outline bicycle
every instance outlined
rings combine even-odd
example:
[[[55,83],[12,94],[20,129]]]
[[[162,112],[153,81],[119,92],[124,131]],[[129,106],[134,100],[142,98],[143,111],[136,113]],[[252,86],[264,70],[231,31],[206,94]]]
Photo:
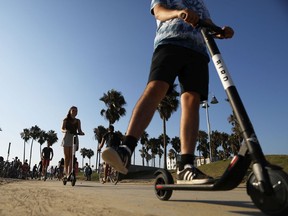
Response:
[[[104,179],[104,172],[105,168],[107,165],[104,161],[101,165],[100,163],[99,174],[98,172],[99,176],[99,182],[103,184],[107,182],[110,182],[114,184],[115,186],[118,183],[119,179],[119,172],[118,172],[112,167],[108,165],[109,167],[108,166],[106,181]]]

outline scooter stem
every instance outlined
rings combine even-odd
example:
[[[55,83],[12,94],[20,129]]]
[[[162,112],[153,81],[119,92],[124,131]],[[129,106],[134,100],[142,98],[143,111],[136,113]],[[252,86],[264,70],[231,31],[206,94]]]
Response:
[[[253,127],[236,88],[219,50],[213,38],[209,33],[207,29],[202,27],[201,32],[214,64],[226,93],[231,106],[233,111],[240,126],[243,137],[248,149],[249,155],[251,158],[253,165],[253,170],[258,181],[262,192],[269,192],[273,191],[266,168],[267,164],[268,164],[263,153],[257,138]]]

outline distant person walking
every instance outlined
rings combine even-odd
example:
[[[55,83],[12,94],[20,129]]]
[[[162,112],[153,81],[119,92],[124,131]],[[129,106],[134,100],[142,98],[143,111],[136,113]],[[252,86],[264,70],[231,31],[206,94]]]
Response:
[[[52,160],[54,155],[53,150],[51,147],[51,143],[48,139],[47,141],[47,146],[42,149],[42,155],[41,153],[42,159],[42,175],[45,179],[46,177],[47,169],[49,165],[51,160]]]
[[[88,164],[87,162],[84,168],[84,174],[86,178],[86,181],[91,181],[92,170],[90,166]]]

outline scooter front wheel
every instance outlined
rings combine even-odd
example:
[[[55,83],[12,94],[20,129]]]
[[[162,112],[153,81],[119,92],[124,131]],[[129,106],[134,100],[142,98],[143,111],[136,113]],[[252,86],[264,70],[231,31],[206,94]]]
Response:
[[[62,182],[63,180],[63,185],[66,185],[67,183],[67,177],[63,177]]]
[[[264,213],[268,215],[281,216],[288,215],[288,176],[283,170],[278,170],[268,169],[268,174],[273,188],[273,192],[271,195],[267,194],[261,192],[258,185],[256,177],[252,172],[247,181],[247,192],[256,206]]]
[[[165,190],[159,189],[160,184],[161,185],[168,184],[174,184],[174,181],[172,175],[168,172],[162,173],[164,172],[159,172],[157,176],[154,183],[155,191],[155,193],[158,199],[165,201],[169,200],[172,195],[173,190]]]
[[[70,178],[71,182],[71,185],[74,186],[75,186],[76,182],[76,177],[73,173]]]

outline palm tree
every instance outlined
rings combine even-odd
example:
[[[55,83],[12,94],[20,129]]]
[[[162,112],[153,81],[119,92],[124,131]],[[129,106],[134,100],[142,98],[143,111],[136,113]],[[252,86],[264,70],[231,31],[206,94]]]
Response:
[[[39,133],[38,140],[39,145],[40,143],[40,160],[41,158],[41,152],[42,154],[41,148],[42,144],[44,144],[47,139],[47,133],[43,130],[42,129]]]
[[[221,147],[222,141],[222,134],[216,130],[217,131],[212,131],[211,136],[211,147],[212,155],[211,153],[212,157],[212,161],[216,161],[217,159],[216,157],[218,156],[218,152],[217,150],[220,145]]]
[[[164,151],[164,167],[166,170],[167,166],[167,160],[166,162],[167,154],[167,142],[165,138],[166,138],[166,122],[171,116],[173,112],[177,111],[179,104],[179,98],[178,100],[179,94],[175,89],[177,85],[175,84],[173,84],[173,88],[172,89],[165,97],[160,103],[157,108],[158,113],[159,111],[160,117],[163,121],[163,131],[164,137],[163,141]]]
[[[152,162],[151,166],[155,167],[155,160],[157,153],[158,155],[158,151],[160,144],[160,140],[156,138],[153,138],[149,139],[149,147],[151,151],[151,159],[153,159]]]
[[[47,136],[46,137],[48,142],[48,139],[51,145],[52,145],[58,141],[57,133],[53,130],[49,130],[46,134]]]
[[[150,138],[145,145],[145,150],[143,152],[145,155],[146,166],[149,166],[149,162],[152,158],[151,154],[148,152],[152,149],[153,143],[152,145],[152,140],[155,138]]]
[[[152,158],[151,154],[148,153],[150,152],[146,152],[145,158],[146,162],[146,165],[149,166],[149,162]]]
[[[241,144],[239,142],[239,137],[234,134],[231,134],[228,139],[228,143],[231,148],[231,151],[234,156],[237,155],[239,149]]]
[[[150,153],[148,153],[146,148],[143,146],[142,145],[142,149],[139,150],[141,158],[142,158],[142,166],[145,166],[145,163],[144,163],[146,156]]]
[[[170,142],[170,137],[167,135],[161,134],[158,138],[158,140],[161,142],[159,143],[160,145],[158,149],[158,154],[160,159],[161,158],[164,152],[164,166],[166,170],[167,168],[167,149],[168,145]],[[161,145],[163,147],[163,151],[161,147]],[[160,166],[160,160],[159,162],[159,168]],[[165,147],[164,144],[164,143],[166,143]],[[165,153],[166,150],[166,154]],[[166,149],[165,148],[166,146]]]
[[[181,151],[181,145],[180,138],[176,136],[175,137],[171,139],[171,143],[173,148],[178,155]]]
[[[174,149],[170,149],[168,153],[168,157],[170,162],[170,166],[172,163],[171,161],[175,159],[177,155],[176,151]],[[172,169],[172,166],[171,167]]]
[[[241,128],[234,114],[232,114],[228,117],[228,121],[232,126],[232,133],[234,137],[234,139],[237,139],[238,141],[237,147],[238,145],[240,149],[241,142],[243,139]]]
[[[33,141],[38,139],[39,137],[39,133],[40,135],[41,130],[36,124],[34,127],[33,125],[30,129],[30,132],[29,133],[32,139],[30,149],[30,154],[29,167],[31,167],[32,152],[33,146]]]
[[[88,149],[86,153],[87,158],[88,156],[89,162],[90,167],[91,165],[91,157],[95,156],[94,155],[94,151],[92,149]]]
[[[205,131],[199,130],[198,135],[198,142],[197,151],[201,152],[203,157],[205,158],[203,159],[208,158],[210,152],[209,152],[208,135]]]
[[[172,138],[170,144],[171,142],[172,147],[175,152],[176,156],[175,155],[176,159],[176,167],[178,163],[178,157],[176,157],[180,154],[181,150],[181,145],[180,138],[178,136],[174,136],[176,137]]]
[[[148,140],[149,136],[147,132],[145,130],[140,138],[140,142],[142,145],[142,150],[138,150],[141,152],[142,164],[144,167],[145,150],[145,145],[147,145]]]
[[[229,137],[229,135],[227,133],[223,132],[221,134],[221,143],[223,150],[223,159],[225,159],[229,158],[230,154],[230,149],[231,149],[228,143]]]
[[[100,112],[101,116],[104,116],[105,119],[109,121],[109,125],[111,125],[115,123],[117,121],[119,121],[120,117],[125,116],[126,114],[126,109],[122,107],[127,104],[121,92],[115,91],[117,90],[112,89],[103,95],[100,99],[100,100],[104,102],[107,109],[102,109]]]
[[[161,147],[161,143],[162,143],[160,139],[161,138],[156,138],[152,137],[154,138],[150,138],[147,143],[147,144],[146,148],[148,153],[150,149],[151,151],[150,159],[154,159],[153,160],[151,164],[151,166],[154,166],[155,168],[155,159],[157,154],[159,157],[159,167],[161,167],[161,160],[163,153],[163,151]]]
[[[161,149],[161,145],[158,145],[157,154],[159,157],[159,165],[158,165],[160,169],[161,165],[161,159],[164,152],[162,148]],[[166,167],[167,169],[167,166]]]
[[[24,162],[26,158],[25,159],[26,151],[26,144],[29,140],[31,137],[30,138],[30,133],[29,129],[26,128],[22,130],[24,131],[20,133],[21,138],[24,140],[24,147],[23,158],[23,162]]]
[[[82,167],[84,167],[84,159],[87,155],[87,151],[89,151],[85,148],[81,148],[80,151],[80,153],[82,157]]]

